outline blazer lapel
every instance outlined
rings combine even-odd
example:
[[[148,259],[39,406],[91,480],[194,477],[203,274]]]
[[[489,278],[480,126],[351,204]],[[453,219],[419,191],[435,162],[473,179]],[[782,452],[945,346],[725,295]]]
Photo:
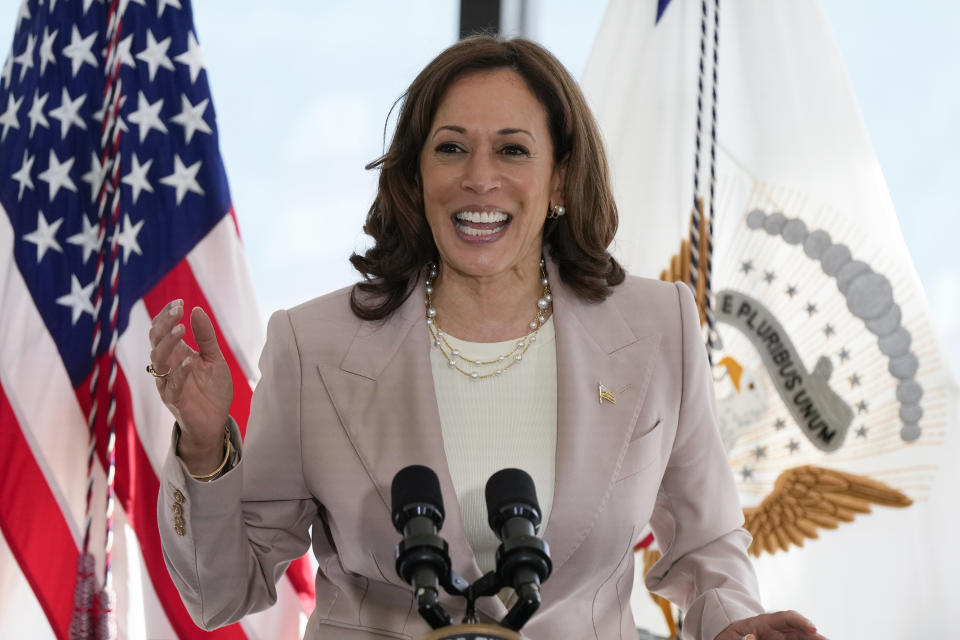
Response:
[[[440,534],[448,542],[451,561],[455,571],[471,583],[482,575],[464,531],[459,505],[446,458],[429,356],[430,345],[424,318],[423,300],[418,287],[394,314],[383,323],[362,323],[339,367],[321,367],[320,372],[346,432],[384,504],[383,527],[388,536],[393,533],[390,517],[390,488],[394,475],[405,466],[419,464],[430,467],[437,473],[444,501],[445,521]],[[487,598],[477,603],[478,609],[496,620],[501,618],[507,611],[498,599]],[[386,578],[399,586],[403,581],[391,572]]]
[[[642,406],[660,342],[660,334],[636,337],[612,301],[601,304],[585,303],[564,287],[552,262],[548,261],[554,304],[558,378],[558,423],[555,490],[551,514],[544,533],[556,569],[566,562],[589,533],[606,502],[618,473]],[[600,398],[600,383],[613,392],[615,403]]]

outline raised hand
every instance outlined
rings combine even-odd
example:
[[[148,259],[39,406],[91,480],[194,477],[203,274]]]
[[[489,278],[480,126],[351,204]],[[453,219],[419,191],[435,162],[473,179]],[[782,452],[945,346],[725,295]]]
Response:
[[[233,395],[232,380],[228,366],[218,345],[211,320],[201,307],[195,307],[190,314],[190,325],[199,350],[195,352],[183,339],[186,329],[182,322],[184,313],[183,300],[173,300],[153,319],[149,335],[152,348],[150,356],[152,366],[161,376],[156,379],[157,388],[163,401],[180,425],[181,433],[177,453],[193,474],[204,474],[216,468],[223,458],[224,429]]]
[[[814,624],[795,611],[781,611],[773,613],[767,613],[734,622],[718,635],[714,640],[828,640],[818,633]]]

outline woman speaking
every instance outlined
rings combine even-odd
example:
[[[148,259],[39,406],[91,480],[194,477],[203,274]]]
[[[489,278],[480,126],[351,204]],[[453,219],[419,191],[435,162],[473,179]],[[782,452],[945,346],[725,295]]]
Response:
[[[493,568],[497,538],[488,526],[482,487],[491,474],[507,466],[526,470],[536,482],[554,569],[542,592],[543,605],[523,631],[532,639],[630,638],[637,634],[629,605],[634,572],[632,545],[649,522],[664,555],[646,576],[647,587],[671,599],[685,611],[684,637],[723,640],[750,638],[822,639],[811,624],[795,612],[762,613],[735,487],[715,423],[712,384],[694,301],[686,286],[629,277],[607,250],[618,225],[600,133],[580,91],[559,61],[535,43],[481,36],[459,42],[436,57],[409,86],[388,153],[369,166],[380,170],[378,191],[364,226],[374,246],[350,259],[361,275],[360,283],[272,315],[260,364],[262,379],[254,392],[246,443],[229,415],[232,382],[208,317],[199,307],[188,318],[200,351],[186,346],[183,301],[173,301],[152,321],[150,371],[177,424],[163,474],[159,503],[161,536],[169,571],[195,621],[207,629],[227,624],[276,601],[276,583],[290,562],[312,546],[317,560],[316,607],[307,627],[306,638],[418,638],[430,630],[417,614],[410,587],[393,571],[397,534],[390,525],[390,484],[398,470],[416,463],[437,471],[447,515],[444,529],[455,571],[471,582]],[[507,613],[504,600],[489,598],[477,604],[481,619],[499,620]]]

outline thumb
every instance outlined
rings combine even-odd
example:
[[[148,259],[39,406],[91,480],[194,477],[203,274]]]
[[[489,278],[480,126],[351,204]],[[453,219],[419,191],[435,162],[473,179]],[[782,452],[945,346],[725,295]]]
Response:
[[[222,358],[222,354],[219,348],[215,331],[211,319],[201,307],[194,307],[191,313],[190,318],[191,328],[199,350],[201,357],[218,359]]]

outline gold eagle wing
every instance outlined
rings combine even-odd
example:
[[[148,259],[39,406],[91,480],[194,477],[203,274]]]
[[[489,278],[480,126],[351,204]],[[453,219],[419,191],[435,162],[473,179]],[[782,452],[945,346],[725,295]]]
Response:
[[[840,523],[852,521],[856,515],[870,513],[872,504],[893,507],[907,507],[913,501],[901,492],[879,481],[866,476],[810,465],[789,468],[780,474],[771,493],[757,506],[744,509],[745,527],[755,538],[747,551],[758,558],[763,551],[773,554],[779,550],[788,551],[792,545],[803,546],[805,540],[817,538],[819,528],[835,529]]]

